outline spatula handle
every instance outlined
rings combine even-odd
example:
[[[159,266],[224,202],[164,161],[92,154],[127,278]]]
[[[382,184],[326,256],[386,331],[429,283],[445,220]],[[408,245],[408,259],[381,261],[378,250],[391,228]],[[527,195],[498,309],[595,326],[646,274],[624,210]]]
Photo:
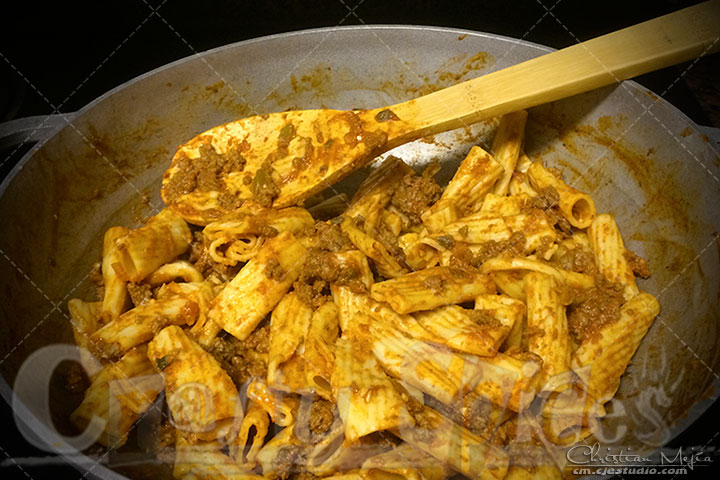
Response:
[[[571,96],[678,63],[692,59],[720,48],[720,1],[709,1],[518,64],[392,107],[393,112],[414,127],[426,134],[444,131],[481,120]]]

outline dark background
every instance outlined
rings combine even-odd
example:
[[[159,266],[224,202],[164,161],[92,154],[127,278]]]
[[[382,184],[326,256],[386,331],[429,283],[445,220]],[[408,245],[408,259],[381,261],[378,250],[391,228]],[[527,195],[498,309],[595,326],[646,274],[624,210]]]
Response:
[[[324,26],[374,24],[420,24],[454,27],[501,34],[560,48],[697,3],[683,0],[659,0],[650,2],[595,0],[426,1],[338,0],[274,1],[217,0],[201,2],[142,0],[91,2],[5,2],[0,9],[0,122],[27,116],[74,111],[110,89],[143,73],[172,61],[221,45],[270,34]],[[664,96],[699,124],[720,127],[720,54],[699,60]],[[45,455],[25,443],[15,430],[10,408],[0,407],[0,478],[80,478],[80,473],[62,464],[42,467],[28,466],[22,458]],[[716,404],[692,427],[669,445],[673,448],[699,446],[708,451],[720,445],[717,420],[720,409]],[[638,81],[655,92],[664,92],[689,65],[684,64],[640,77]],[[0,152],[0,178],[4,177],[28,147]],[[690,472],[692,478],[708,478],[716,468],[709,467]]]

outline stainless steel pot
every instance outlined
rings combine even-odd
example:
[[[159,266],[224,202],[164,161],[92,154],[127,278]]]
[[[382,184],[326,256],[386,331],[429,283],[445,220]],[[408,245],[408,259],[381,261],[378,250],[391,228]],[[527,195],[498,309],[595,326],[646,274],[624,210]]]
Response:
[[[88,274],[99,257],[103,232],[112,225],[135,225],[162,205],[159,196],[160,178],[177,146],[206,128],[248,115],[294,108],[368,108],[394,103],[546,53],[548,48],[500,36],[445,28],[404,26],[375,26],[324,29],[272,36],[226,46],[167,65],[112,90],[71,117],[61,118],[48,139],[32,148],[0,186],[0,284],[1,288],[0,389],[6,401],[13,401],[12,387],[23,362],[43,345],[73,342],[65,303],[72,297],[92,297]],[[628,368],[610,416],[603,421],[603,445],[649,453],[681,432],[716,398],[720,360],[717,302],[720,297],[720,180],[720,159],[699,127],[679,111],[636,83],[624,83],[532,109],[527,132],[526,153],[565,170],[566,180],[593,195],[599,211],[613,211],[629,247],[648,259],[654,275],[640,286],[658,297],[663,309]],[[120,478],[117,474],[84,454],[75,454],[55,432],[68,432],[67,417],[77,399],[52,385],[50,392],[53,426],[37,419],[44,402],[27,391],[15,399],[18,417],[46,442],[65,449],[71,461],[99,478]],[[473,143],[489,145],[496,123],[488,122],[409,144],[392,152],[415,165],[439,157],[446,179]],[[358,174],[337,185],[338,190],[353,186]]]

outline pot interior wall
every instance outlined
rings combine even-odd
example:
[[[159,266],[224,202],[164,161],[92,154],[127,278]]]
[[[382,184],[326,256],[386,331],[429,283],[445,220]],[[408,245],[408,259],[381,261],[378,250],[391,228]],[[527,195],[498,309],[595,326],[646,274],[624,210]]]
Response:
[[[3,297],[0,318],[4,334],[0,340],[0,372],[11,385],[20,366],[30,353],[46,344],[72,341],[66,304],[70,298],[94,298],[88,274],[99,259],[103,232],[112,225],[136,226],[160,207],[159,180],[177,146],[207,128],[247,115],[293,108],[368,108],[397,102],[540,55],[547,49],[499,37],[444,29],[375,27],[325,30],[269,38],[228,46],[157,70],[106,95],[82,111],[74,122],[31,153],[7,185],[0,201],[2,233],[0,237],[0,282]],[[594,196],[599,212],[614,212],[628,247],[648,259],[654,275],[639,285],[659,298],[663,309],[628,369],[613,409],[617,415],[603,421],[605,440],[647,451],[666,441],[697,400],[713,394],[718,368],[718,313],[714,307],[720,294],[718,240],[720,198],[718,157],[682,114],[637,85],[627,82],[530,110],[526,149],[530,156],[562,169],[568,182]],[[404,146],[392,153],[419,167],[436,157],[445,165],[441,175],[446,180],[472,144],[490,145],[496,122],[491,121]],[[76,401],[60,389],[53,394],[58,429]],[[350,189],[362,175],[353,175],[336,188]]]

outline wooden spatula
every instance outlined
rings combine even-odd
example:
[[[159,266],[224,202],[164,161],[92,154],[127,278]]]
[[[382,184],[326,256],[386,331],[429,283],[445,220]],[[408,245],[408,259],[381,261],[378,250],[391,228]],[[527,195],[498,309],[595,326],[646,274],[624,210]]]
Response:
[[[710,1],[563,49],[403,103],[371,110],[342,111],[332,110],[293,111],[248,117],[213,128],[197,136],[179,148],[163,178],[163,200],[191,223],[204,225],[234,210],[246,199],[252,199],[265,206],[283,207],[300,203],[391,148],[424,136],[570,96],[697,57],[720,48],[720,1]]]

